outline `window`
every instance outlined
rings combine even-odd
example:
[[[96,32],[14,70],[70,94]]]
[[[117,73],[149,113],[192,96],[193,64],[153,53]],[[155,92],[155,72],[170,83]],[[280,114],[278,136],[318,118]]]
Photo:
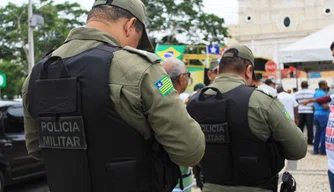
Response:
[[[24,127],[23,112],[23,108],[22,106],[16,107],[18,106],[12,106],[7,109],[7,112],[3,119],[3,124],[5,131],[6,134],[23,134],[24,132]]]
[[[246,16],[245,19],[246,22],[251,22],[252,20],[252,16],[250,15],[248,16]]]
[[[285,27],[289,27],[291,23],[291,21],[289,17],[285,17],[284,21],[283,22]]]
[[[323,14],[327,16],[331,14],[332,12],[331,13],[331,8],[325,8]]]

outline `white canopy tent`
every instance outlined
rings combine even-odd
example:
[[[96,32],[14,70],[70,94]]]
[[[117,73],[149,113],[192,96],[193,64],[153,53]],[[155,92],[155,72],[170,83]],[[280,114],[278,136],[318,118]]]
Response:
[[[330,48],[331,43],[334,41],[334,24],[332,24],[323,29],[312,34],[294,43],[283,49],[279,50],[279,62],[284,64],[298,68],[298,69],[306,72],[321,71],[325,71],[334,70],[334,66],[332,63],[333,57]]]

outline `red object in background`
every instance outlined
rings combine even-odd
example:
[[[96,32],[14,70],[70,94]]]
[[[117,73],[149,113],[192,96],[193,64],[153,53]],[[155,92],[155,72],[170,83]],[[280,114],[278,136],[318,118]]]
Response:
[[[262,78],[265,80],[269,79],[273,79],[274,83],[276,81],[276,77],[277,78],[275,73],[270,73],[266,72],[262,74]]]
[[[296,70],[296,68],[289,66],[291,67],[281,70],[282,79],[283,78],[295,78],[297,77],[295,76],[300,77],[301,73],[301,71],[300,70]]]
[[[220,48],[220,55],[222,55],[224,51],[229,47],[227,46]]]
[[[276,63],[272,61],[268,61],[265,65],[265,70],[270,73],[274,73],[277,69],[277,64]]]

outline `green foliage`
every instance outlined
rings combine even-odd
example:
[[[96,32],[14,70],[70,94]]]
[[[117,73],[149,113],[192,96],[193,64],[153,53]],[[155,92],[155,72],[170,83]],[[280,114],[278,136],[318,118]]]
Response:
[[[6,61],[2,61],[4,62],[0,62],[0,73],[2,73],[6,74],[6,80],[7,80],[5,88],[1,88],[1,97],[3,98],[4,95],[7,95],[7,99],[14,99],[12,98],[16,95],[20,95],[22,86],[24,81],[23,65],[22,67],[22,65]]]
[[[143,0],[147,8],[148,19],[148,23],[147,28],[149,32],[160,32],[162,31],[167,32],[167,36],[159,41],[157,43],[167,43],[171,44],[175,42],[179,42],[180,41],[175,39],[167,37],[175,37],[176,34],[180,34],[187,38],[187,44],[209,43],[214,42],[221,44],[223,42],[224,38],[228,36],[227,28],[224,25],[224,19],[217,16],[213,14],[208,14],[203,12],[203,0],[167,0]]]
[[[35,61],[38,62],[44,55],[47,52],[53,48],[59,47],[64,41],[70,30],[75,27],[84,25],[84,17],[87,13],[87,11],[82,9],[78,3],[72,3],[66,2],[62,4],[56,4],[51,0],[41,0],[39,6],[40,7],[33,6],[33,10],[34,14],[38,14],[44,17],[44,25],[34,29],[34,41]],[[10,3],[9,3],[4,7],[0,7],[0,44],[1,48],[0,53],[0,59],[9,61],[13,61],[24,66],[25,72],[28,68],[28,12],[28,7],[26,3],[20,6]]]

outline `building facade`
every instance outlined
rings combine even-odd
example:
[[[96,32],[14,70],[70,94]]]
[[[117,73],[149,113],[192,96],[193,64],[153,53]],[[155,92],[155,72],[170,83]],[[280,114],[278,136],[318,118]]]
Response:
[[[229,28],[232,39],[227,40],[227,45],[237,42],[249,46],[252,50],[255,56],[270,59],[279,64],[278,55],[278,51],[283,48],[329,25],[334,23],[334,0],[239,0],[239,23],[236,25],[230,25]],[[306,79],[306,74],[302,74],[301,77],[305,76]],[[281,64],[278,68],[282,68]]]

